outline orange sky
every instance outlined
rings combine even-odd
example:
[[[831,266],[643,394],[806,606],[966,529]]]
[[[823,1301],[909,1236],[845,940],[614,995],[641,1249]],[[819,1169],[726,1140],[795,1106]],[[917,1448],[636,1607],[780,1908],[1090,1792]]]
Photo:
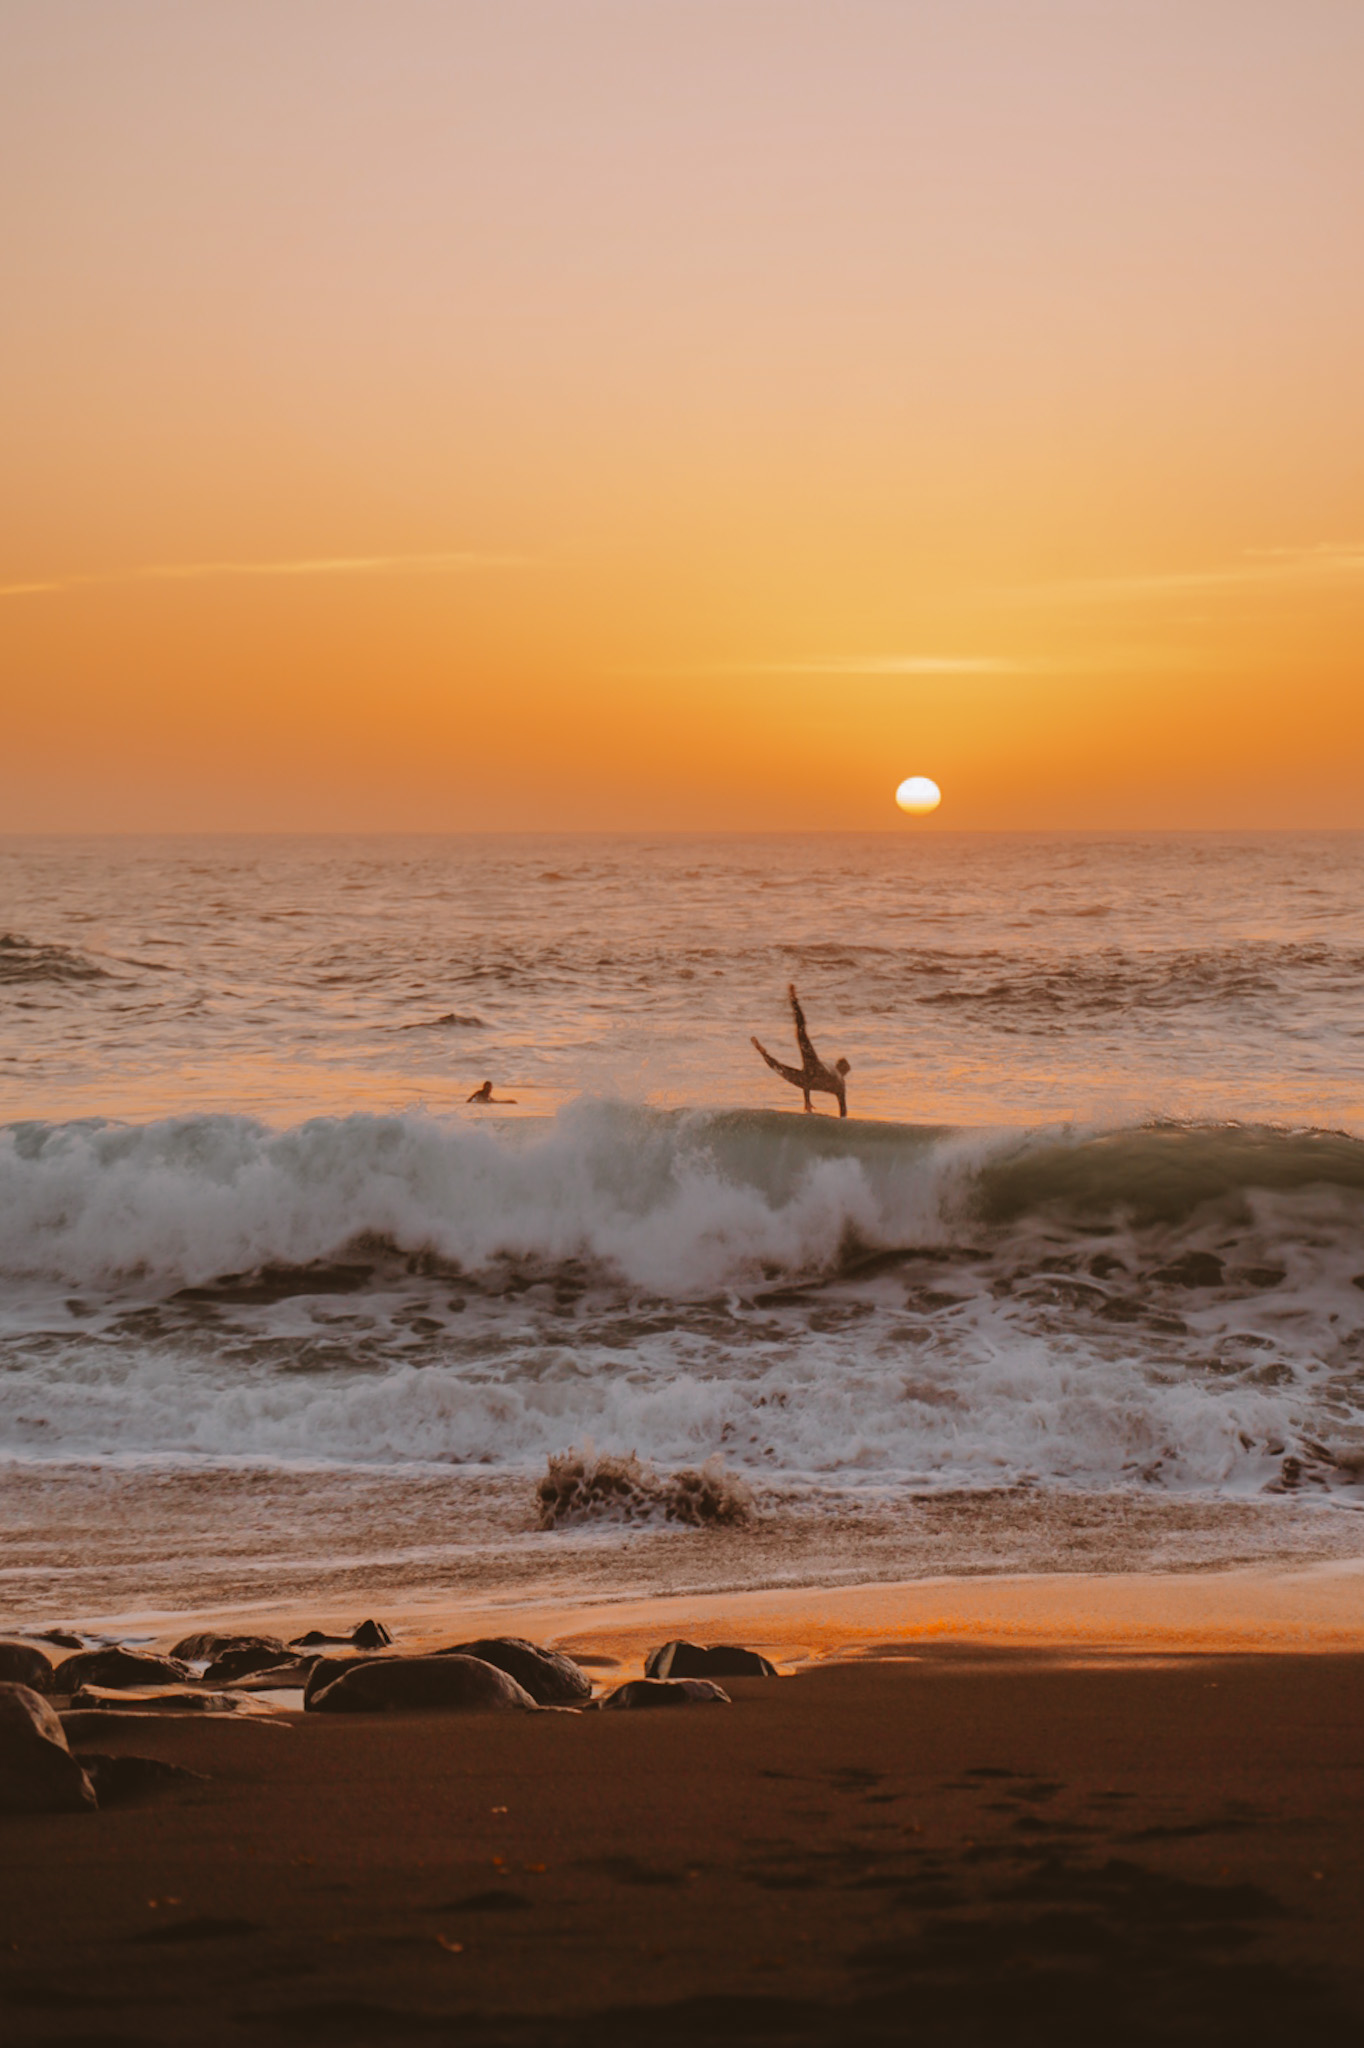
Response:
[[[919,771],[942,783],[941,827],[1364,825],[1364,6],[1349,0],[521,0],[0,0],[0,732],[0,830],[891,827],[897,781]]]

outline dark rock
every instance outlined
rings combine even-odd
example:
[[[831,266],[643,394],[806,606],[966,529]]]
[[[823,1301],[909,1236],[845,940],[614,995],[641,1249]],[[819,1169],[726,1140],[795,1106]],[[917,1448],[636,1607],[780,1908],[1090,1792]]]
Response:
[[[1212,1253],[1193,1251],[1157,1270],[1151,1277],[1155,1280],[1188,1288],[1217,1287],[1223,1285],[1223,1262]]]
[[[215,1655],[202,1674],[204,1684],[227,1683],[288,1660],[288,1653],[282,1644],[271,1642],[248,1642],[227,1647]]]
[[[511,1676],[482,1660],[455,1654],[431,1656],[355,1658],[336,1678],[304,1698],[309,1711],[361,1713],[412,1710],[468,1711],[517,1709],[534,1710],[537,1703]]]
[[[304,1682],[304,1708],[310,1708],[316,1695],[327,1687],[344,1673],[364,1660],[355,1656],[343,1657],[319,1657],[314,1659],[311,1670]]]
[[[305,1687],[316,1665],[322,1660],[313,1654],[297,1657],[288,1657],[283,1662],[270,1665],[228,1682],[236,1690],[296,1689]],[[331,1660],[339,1666],[344,1660]]]
[[[83,1685],[111,1688],[130,1688],[154,1685],[181,1685],[190,1674],[185,1663],[175,1659],[115,1646],[104,1649],[82,1651],[63,1660],[51,1675],[50,1691],[61,1694],[72,1693]]]
[[[55,1628],[45,1631],[33,1632],[35,1641],[52,1643],[55,1647],[78,1650],[85,1646],[85,1638],[66,1630]]]
[[[155,1688],[131,1689],[126,1687],[108,1688],[91,1685],[79,1687],[71,1696],[66,1718],[76,1714],[97,1712],[112,1716],[183,1714],[213,1714],[268,1711],[237,1692],[213,1690],[194,1683],[173,1686],[158,1684]]]
[[[217,1653],[220,1646],[237,1639],[224,1637],[220,1632],[208,1631],[193,1633],[179,1640],[167,1654],[175,1659],[192,1663],[211,1660]]]
[[[52,1707],[42,1696],[23,1684],[0,1683],[0,1813],[74,1812],[96,1808],[96,1793],[79,1761],[71,1754],[61,1722]]]
[[[372,1619],[366,1619],[349,1634],[332,1634],[316,1629],[291,1640],[288,1647],[292,1649],[345,1645],[362,1650],[373,1650],[390,1646],[394,1638],[384,1625]]]
[[[357,1626],[353,1632],[350,1639],[354,1647],[361,1650],[372,1650],[391,1646],[393,1639],[391,1633],[383,1624],[371,1619],[367,1619]]]
[[[32,1644],[3,1640],[0,1644],[0,1682],[23,1685],[37,1692],[48,1690],[53,1671],[52,1661]]]
[[[207,1782],[207,1774],[161,1760],[134,1756],[80,1753],[78,1759],[94,1787],[101,1808],[134,1801],[144,1796],[175,1787]]]
[[[173,1646],[169,1654],[172,1658],[193,1662],[212,1662],[231,1652],[250,1649],[269,1650],[278,1661],[288,1653],[283,1640],[270,1636],[246,1633],[226,1634],[220,1631],[191,1634]]]
[[[666,1679],[646,1678],[626,1683],[604,1698],[600,1703],[603,1710],[640,1709],[681,1707],[697,1703],[731,1704],[729,1696],[719,1685],[703,1679]]]
[[[650,1654],[645,1665],[646,1676],[653,1679],[730,1678],[749,1676],[774,1677],[778,1675],[775,1666],[759,1653],[734,1645],[701,1646],[685,1641],[671,1641]]]
[[[540,1705],[577,1705],[591,1696],[591,1681],[575,1662],[562,1654],[545,1649],[519,1638],[496,1638],[461,1643],[432,1654],[465,1656],[479,1659],[508,1674]]]

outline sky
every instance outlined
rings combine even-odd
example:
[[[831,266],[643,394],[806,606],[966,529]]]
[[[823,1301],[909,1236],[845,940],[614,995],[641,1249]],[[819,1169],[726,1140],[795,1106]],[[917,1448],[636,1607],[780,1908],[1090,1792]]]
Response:
[[[750,830],[1364,827],[1364,7],[1356,0],[184,0],[0,0],[0,831]],[[910,773],[934,776],[945,798],[931,822],[900,821],[892,793]]]

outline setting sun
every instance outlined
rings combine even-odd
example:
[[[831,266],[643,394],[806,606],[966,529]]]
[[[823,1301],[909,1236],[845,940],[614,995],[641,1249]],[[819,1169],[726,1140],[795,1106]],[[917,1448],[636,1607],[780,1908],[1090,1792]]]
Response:
[[[897,787],[895,800],[901,810],[910,816],[925,816],[936,810],[942,801],[940,787],[932,779],[923,776],[910,776]]]

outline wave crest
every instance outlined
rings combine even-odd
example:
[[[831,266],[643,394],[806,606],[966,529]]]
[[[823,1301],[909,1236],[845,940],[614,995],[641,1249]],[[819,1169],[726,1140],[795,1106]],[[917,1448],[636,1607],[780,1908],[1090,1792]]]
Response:
[[[1097,1226],[1115,1216],[1139,1226],[1176,1226],[1212,1204],[1243,1216],[1260,1197],[1326,1186],[1351,1201],[1364,1195],[1364,1142],[1340,1133],[1162,1126],[1106,1133],[988,1134],[758,1112],[668,1113],[602,1101],[580,1103],[545,1125],[482,1129],[417,1115],[320,1119],[280,1132],[240,1116],[186,1116],[139,1127],[98,1123],[12,1125],[0,1133],[0,1275],[33,1275],[91,1288],[135,1280],[158,1290],[204,1287],[225,1277],[335,1263],[359,1247],[436,1260],[468,1273],[517,1260],[548,1269],[587,1264],[658,1295],[692,1296],[741,1284],[838,1273],[884,1254],[936,1243],[965,1227],[1011,1227],[1050,1214]]]

